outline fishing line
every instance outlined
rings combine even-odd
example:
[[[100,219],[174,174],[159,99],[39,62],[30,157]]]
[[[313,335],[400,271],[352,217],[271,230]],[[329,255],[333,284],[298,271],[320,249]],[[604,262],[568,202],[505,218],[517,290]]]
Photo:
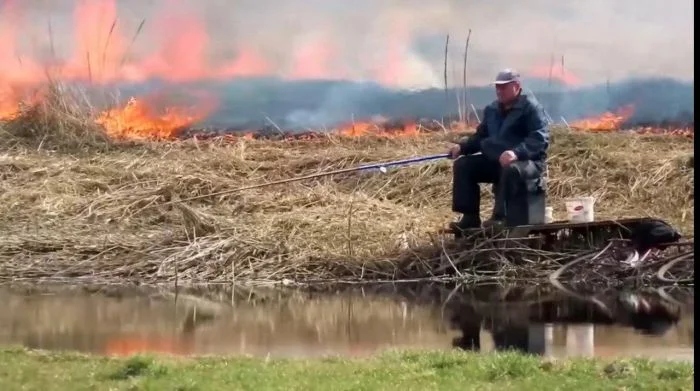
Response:
[[[190,201],[214,196],[230,194],[242,191],[295,182],[305,180],[346,173],[374,170],[375,169],[384,174],[388,173],[388,167],[401,166],[434,160],[449,158],[449,153],[439,154],[386,162],[370,164],[360,166],[314,174],[265,183],[241,187],[182,199],[170,201],[165,203],[151,205],[154,207],[159,206],[163,206],[180,202]]]

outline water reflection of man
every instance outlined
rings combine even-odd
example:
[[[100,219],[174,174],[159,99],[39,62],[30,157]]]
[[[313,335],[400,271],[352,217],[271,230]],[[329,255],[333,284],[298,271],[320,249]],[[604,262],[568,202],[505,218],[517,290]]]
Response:
[[[464,305],[452,315],[451,322],[454,328],[459,329],[462,335],[453,339],[452,346],[463,350],[477,351],[481,351],[480,338],[480,333],[482,326],[483,316],[477,314],[473,307]],[[494,321],[490,329],[496,350],[514,350],[526,353],[531,353],[540,354],[543,352],[530,350],[530,332],[528,324],[524,324]]]
[[[515,320],[514,316],[511,312],[511,320],[501,319],[497,316],[485,316],[477,312],[472,305],[462,303],[456,307],[450,320],[453,327],[461,331],[461,336],[453,339],[452,346],[464,350],[481,351],[480,332],[485,319],[488,325],[484,328],[492,333],[495,350],[513,350],[525,353],[541,355],[545,353],[545,339],[543,326],[531,323],[527,315],[519,321]],[[605,313],[602,317],[598,316],[597,322],[611,323],[626,327],[631,327],[644,334],[656,336],[665,335],[681,318],[680,308],[658,298],[642,295],[624,293],[617,297],[618,305],[609,307],[615,311]],[[568,316],[561,317],[559,321],[575,323],[584,322],[596,322],[595,307],[594,313],[590,313],[591,307],[569,307]],[[558,315],[552,315],[546,322],[557,321]]]
[[[662,336],[672,328],[680,319],[680,309],[662,301],[636,294],[622,293],[618,299],[622,305],[623,311],[618,312],[618,317],[621,322],[628,324],[638,331],[644,334],[658,336]]]
[[[524,353],[533,353],[537,354],[541,352],[530,351],[529,340],[529,334],[530,334],[528,325],[512,324],[504,324],[502,325],[497,325],[492,331],[492,335],[496,351],[497,350],[505,351],[508,350],[518,351]]]
[[[460,330],[462,335],[453,339],[452,346],[463,350],[480,351],[480,334],[482,318],[476,314],[471,307],[468,308],[472,311],[457,311],[453,316],[451,320],[452,325]]]

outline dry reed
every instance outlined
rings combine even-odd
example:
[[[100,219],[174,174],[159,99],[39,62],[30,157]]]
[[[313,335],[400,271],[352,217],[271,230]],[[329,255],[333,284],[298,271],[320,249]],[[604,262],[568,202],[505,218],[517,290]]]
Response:
[[[21,107],[16,115],[9,121],[0,124],[0,148],[11,150],[16,147],[20,148],[45,149],[52,151],[73,152],[88,150],[104,150],[113,144],[104,131],[94,121],[95,110],[91,105],[84,89],[49,78],[47,83],[38,88],[34,98]]]
[[[98,281],[137,280],[141,282],[174,281],[272,281],[395,276],[395,261],[431,243],[430,235],[452,218],[450,207],[451,165],[446,161],[390,170],[389,174],[359,173],[313,180],[206,198],[207,194],[243,186],[368,163],[443,152],[455,134],[434,134],[418,137],[330,137],[292,141],[238,140],[180,141],[123,145],[110,144],[84,114],[84,106],[71,105],[58,93],[56,98],[23,113],[14,121],[0,125],[4,132],[0,162],[0,269],[1,279],[82,278]],[[678,137],[575,133],[556,130],[550,156],[549,204],[555,207],[555,218],[563,218],[563,198],[575,195],[596,195],[596,218],[611,218],[652,216],[661,218],[688,234],[693,227],[693,141]],[[197,196],[206,196],[186,203],[157,206],[166,202]],[[484,214],[490,207],[490,189],[484,187]]]

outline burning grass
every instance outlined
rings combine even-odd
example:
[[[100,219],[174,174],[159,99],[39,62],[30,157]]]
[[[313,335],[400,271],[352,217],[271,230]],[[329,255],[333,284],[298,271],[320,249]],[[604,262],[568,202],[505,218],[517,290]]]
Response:
[[[52,81],[36,92],[35,97],[19,107],[16,112],[7,115],[5,123],[0,123],[1,146],[8,149],[19,148],[48,149],[56,151],[103,150],[113,144],[103,128],[96,123],[90,113],[94,112],[83,90],[58,81]]]
[[[154,143],[111,144],[95,126],[75,114],[78,106],[61,99],[49,100],[2,126],[5,135],[0,156],[0,279],[81,278],[96,280],[135,280],[146,282],[183,280],[232,281],[264,281],[396,277],[395,260],[423,251],[434,233],[453,217],[450,208],[451,164],[446,161],[390,170],[388,174],[372,173],[347,174],[209,197],[205,195],[244,186],[370,163],[443,152],[457,135],[447,132],[407,137],[349,137],[330,135],[302,140],[256,140],[247,137],[200,141],[195,139]],[[550,159],[549,203],[555,207],[555,219],[564,218],[563,198],[574,195],[597,195],[596,218],[659,216],[687,234],[693,231],[693,140],[681,137],[640,136],[606,133],[591,134],[556,131]],[[484,186],[484,214],[490,207],[490,190]],[[180,203],[175,200],[199,196],[203,198]]]

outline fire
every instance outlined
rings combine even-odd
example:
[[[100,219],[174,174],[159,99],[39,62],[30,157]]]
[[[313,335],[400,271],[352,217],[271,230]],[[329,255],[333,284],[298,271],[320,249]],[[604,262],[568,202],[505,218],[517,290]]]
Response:
[[[432,126],[412,121],[396,122],[379,122],[366,121],[346,124],[326,132],[316,131],[294,132],[284,132],[246,131],[233,133],[223,136],[196,135],[196,139],[205,138],[220,138],[233,141],[241,139],[250,140],[260,139],[281,140],[313,140],[326,138],[330,135],[341,137],[374,137],[389,138],[418,137],[439,132],[473,132],[474,128],[467,128],[465,124],[454,122],[448,128],[434,124]]]
[[[623,130],[625,124],[632,116],[635,110],[634,105],[627,105],[613,112],[607,112],[595,117],[579,120],[571,123],[570,127],[581,131],[602,132],[611,132]],[[665,127],[661,126],[651,127],[653,126],[640,126],[642,127],[625,128],[637,135],[656,135],[679,136],[694,138],[694,128],[686,126]]]
[[[615,112],[606,112],[599,116],[592,118],[580,120],[574,122],[570,124],[571,127],[590,131],[605,132],[620,130],[622,125],[634,114],[634,105],[628,105],[621,108]]]
[[[337,47],[328,37],[320,38],[312,36],[302,41],[297,39],[293,43],[291,63],[283,66],[273,63],[278,59],[266,57],[264,50],[244,44],[232,44],[228,49],[231,54],[225,57],[217,53],[215,61],[210,54],[213,43],[204,16],[173,0],[158,0],[159,11],[144,21],[125,19],[120,13],[117,0],[74,0],[72,15],[62,15],[53,21],[72,17],[72,32],[55,25],[37,24],[32,22],[23,1],[15,0],[0,1],[0,71],[0,121],[15,118],[24,98],[10,90],[10,86],[21,85],[38,90],[48,84],[47,75],[65,82],[79,82],[94,85],[114,86],[120,83],[139,83],[155,80],[173,83],[275,75],[290,79],[311,78],[331,79],[346,78],[348,70],[335,60]],[[177,134],[178,130],[202,118],[202,110],[192,111],[173,107],[166,110],[164,114],[156,113],[141,97],[122,108],[109,110],[99,116],[98,123],[104,126],[109,134],[116,137],[155,138],[170,138]],[[408,66],[401,58],[393,58],[405,54],[398,52],[378,56],[374,80],[384,80],[384,74],[401,75]],[[395,44],[405,46],[411,38],[399,25]],[[25,41],[31,41],[33,45],[30,52]],[[67,41],[66,34],[73,35]]]
[[[0,3],[0,120],[12,119],[18,114],[21,103],[27,101],[27,94],[21,91],[39,90],[48,83],[47,75],[65,82],[83,82],[101,86],[112,86],[127,82],[139,83],[156,80],[172,83],[227,79],[242,77],[275,75],[290,79],[308,78],[325,79],[352,78],[377,80],[393,86],[411,77],[417,65],[408,49],[413,38],[409,19],[400,18],[393,21],[385,37],[391,49],[372,59],[374,63],[366,64],[369,74],[357,75],[337,58],[341,47],[329,37],[308,36],[302,41],[290,36],[290,64],[280,65],[273,56],[266,56],[264,48],[243,44],[230,44],[228,55],[217,52],[216,62],[210,56],[213,41],[204,19],[175,0],[158,0],[159,11],[146,21],[135,20],[133,25],[126,25],[115,0],[74,0],[75,6],[72,13],[72,39],[66,42],[66,31],[48,23],[35,23],[24,13],[26,1],[6,0]],[[108,134],[116,138],[151,139],[169,139],[177,137],[180,131],[205,118],[211,111],[210,106],[188,109],[173,104],[159,111],[150,99],[136,97],[123,107],[108,110],[98,115],[97,123],[104,127]],[[366,121],[343,125],[336,133],[345,136],[377,135],[390,137],[413,136],[426,132],[425,127],[414,123],[407,123],[398,128]],[[598,131],[616,130],[631,114],[631,107],[628,112],[607,113],[600,118],[575,122],[572,126]],[[580,79],[562,66],[548,64],[531,72],[535,76],[559,79],[569,85],[580,84]],[[26,42],[32,42],[38,55],[26,52]],[[64,19],[68,14],[52,20]]]
[[[10,120],[14,118],[19,112],[19,100],[12,91],[4,91],[0,90],[0,120]]]
[[[560,82],[567,86],[576,86],[581,84],[581,79],[568,69],[552,64],[547,65],[539,65],[532,68],[527,74],[530,76],[535,78],[546,79]]]
[[[31,106],[43,101],[45,91],[38,89],[30,88],[25,85],[9,86],[4,86],[0,85],[0,121],[7,121],[16,118],[20,113],[22,106]]]
[[[641,135],[666,135],[681,136],[693,139],[694,137],[694,128],[686,127],[665,128],[651,127],[640,127],[642,128],[635,129],[634,132]]]
[[[165,109],[164,114],[159,114],[143,100],[138,100],[132,97],[125,107],[109,110],[103,113],[97,118],[96,122],[103,126],[109,136],[119,139],[171,139],[176,137],[178,133],[195,122],[205,118],[207,112],[188,112],[183,109],[173,107]]]
[[[418,125],[412,122],[392,125],[370,122],[356,122],[339,126],[335,133],[347,137],[357,137],[373,135],[375,136],[394,137],[410,137],[417,136],[420,132]]]
[[[60,77],[66,81],[78,81],[104,85],[125,82],[142,82],[155,79],[171,82],[214,80],[245,76],[279,76],[292,79],[304,78],[337,79],[348,76],[343,64],[333,62],[338,47],[328,38],[311,37],[307,39],[294,38],[289,65],[276,64],[280,59],[266,56],[263,50],[243,44],[232,43],[228,49],[217,45],[216,52],[230,51],[228,58],[218,55],[210,56],[215,41],[208,31],[205,16],[174,0],[158,0],[159,11],[147,20],[130,20],[119,13],[118,0],[75,0],[72,15],[72,39],[66,43],[65,34],[53,36],[60,29],[49,26],[52,35],[47,34],[47,24],[36,24],[23,17],[23,2],[16,0],[0,2],[0,81],[0,85],[22,81],[40,84],[45,80],[47,61],[27,53],[22,41],[25,36],[37,41],[39,51],[53,52],[51,62],[59,68]],[[387,53],[378,57],[373,79],[381,80],[384,73],[403,74],[409,67],[403,53]],[[404,46],[410,42],[411,35],[401,31],[395,45]],[[71,15],[61,15],[62,20]]]
[[[159,13],[157,18],[133,31],[129,31],[120,23],[116,0],[77,0],[73,13],[74,29],[73,49],[68,57],[54,60],[60,63],[60,77],[67,81],[85,81],[96,84],[111,84],[121,82],[141,82],[154,79],[177,82],[218,79],[242,75],[268,75],[271,70],[267,60],[249,48],[239,48],[233,58],[214,64],[207,59],[210,41],[204,21],[193,14],[179,10],[167,1],[160,1],[168,9]],[[46,64],[27,56],[20,56],[18,42],[23,33],[36,34],[30,25],[20,25],[21,18],[17,18],[19,1],[6,1],[0,8],[0,53],[4,60],[0,67],[0,84],[22,80],[40,84],[44,81]],[[157,42],[155,49],[145,53],[135,54],[131,40],[138,47],[139,36],[146,34]],[[20,59],[20,61],[4,61],[10,59]]]

